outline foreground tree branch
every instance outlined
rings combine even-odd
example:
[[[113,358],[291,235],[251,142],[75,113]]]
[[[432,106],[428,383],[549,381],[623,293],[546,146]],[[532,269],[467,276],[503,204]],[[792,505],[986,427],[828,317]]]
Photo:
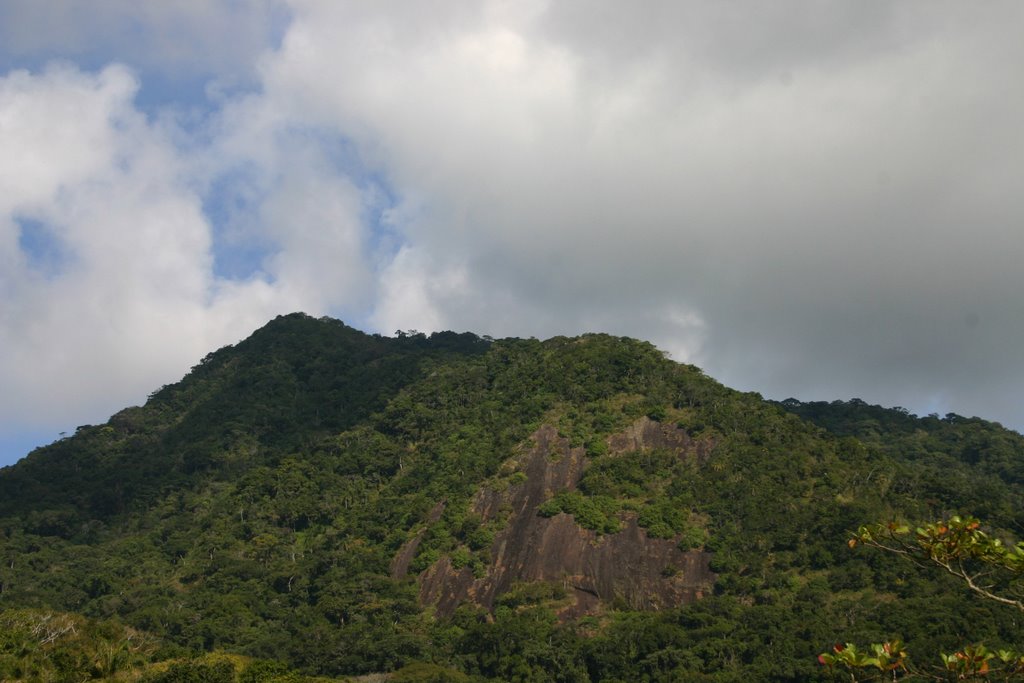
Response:
[[[961,580],[969,589],[987,599],[1024,611],[1024,600],[993,591],[994,584],[984,585],[978,582],[981,577],[1001,573],[1006,585],[1012,586],[1024,579],[1024,543],[1007,546],[1000,539],[992,537],[981,529],[981,523],[975,518],[954,516],[946,520],[918,527],[912,533],[909,526],[895,523],[867,525],[859,528],[849,542],[850,547],[863,544],[908,557],[920,565],[933,564]]]
[[[1024,612],[1020,586],[1024,576],[1024,542],[1009,546],[982,530],[980,521],[972,517],[954,517],[912,529],[904,523],[862,525],[847,543],[852,548],[862,544],[904,557],[920,567],[937,566],[958,579],[972,592],[986,599]],[[881,680],[988,681],[996,680],[1015,681],[1024,680],[1024,655],[1016,650],[991,650],[983,644],[970,645],[956,652],[940,654],[943,667],[923,669],[913,666],[897,640],[860,649],[849,643],[834,646],[831,652],[823,653],[818,657],[820,663],[853,681]]]

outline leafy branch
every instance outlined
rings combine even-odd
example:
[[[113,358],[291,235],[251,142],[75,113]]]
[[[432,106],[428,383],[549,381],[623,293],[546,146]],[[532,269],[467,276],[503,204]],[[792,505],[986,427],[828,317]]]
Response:
[[[864,545],[902,556],[922,567],[937,566],[962,581],[969,590],[986,599],[1024,611],[1024,601],[1017,597],[1019,584],[1024,575],[1024,542],[1009,546],[982,530],[980,520],[970,517],[953,516],[948,519],[912,529],[907,525],[895,522],[861,526],[848,541],[850,548]],[[953,653],[939,653],[942,666],[923,669],[914,666],[898,640],[859,648],[853,644],[836,644],[830,652],[819,654],[818,661],[830,670],[843,672],[853,682],[871,680],[931,680],[938,681],[1005,680],[1024,680],[1024,653],[1009,649],[993,650],[980,643],[967,646]]]
[[[953,516],[948,519],[916,528],[912,533],[908,525],[893,523],[861,526],[849,541],[850,548],[863,544],[908,557],[919,565],[932,564],[963,581],[969,589],[985,598],[1024,611],[1024,601],[995,592],[996,583],[989,582],[991,577],[997,576],[1017,582],[1024,576],[1024,542],[1009,546],[981,529],[981,524],[976,518]]]

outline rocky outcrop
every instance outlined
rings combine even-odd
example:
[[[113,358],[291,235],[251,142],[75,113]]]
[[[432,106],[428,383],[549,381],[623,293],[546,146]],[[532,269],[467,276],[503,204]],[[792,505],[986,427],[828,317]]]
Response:
[[[713,582],[707,552],[679,550],[677,540],[649,538],[633,517],[625,517],[623,531],[602,536],[578,526],[572,516],[563,513],[547,518],[537,515],[537,508],[558,491],[575,489],[588,463],[583,448],[571,448],[554,427],[544,426],[533,435],[533,445],[519,457],[518,466],[527,479],[502,491],[482,489],[473,502],[474,511],[486,522],[507,515],[505,527],[496,534],[486,575],[476,578],[469,568],[455,569],[445,556],[419,576],[421,601],[435,605],[438,614],[450,614],[460,603],[471,601],[491,609],[497,597],[519,582],[558,582],[567,588],[575,600],[562,611],[563,618],[595,612],[602,602],[619,601],[634,609],[660,609],[698,600]],[[695,441],[680,429],[643,418],[622,433],[609,438],[610,458],[649,448],[669,448],[678,452],[680,458],[706,458],[711,445]],[[392,569],[405,571],[415,551],[416,537],[398,555]]]
[[[703,463],[710,453],[714,443],[706,439],[696,440],[689,436],[686,431],[676,426],[654,421],[644,416],[621,433],[609,436],[609,447],[612,454],[621,454],[648,449],[661,448],[677,451],[681,457],[693,457]]]
[[[403,545],[393,559],[390,566],[390,574],[395,577],[403,577],[407,575],[411,563],[415,557],[427,528],[425,527]],[[427,520],[427,525],[435,523],[439,520],[445,509],[445,502],[441,501],[436,504],[429,513]]]

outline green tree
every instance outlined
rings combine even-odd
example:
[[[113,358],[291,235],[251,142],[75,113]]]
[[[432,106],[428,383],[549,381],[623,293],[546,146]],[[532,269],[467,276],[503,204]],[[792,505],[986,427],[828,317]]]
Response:
[[[933,566],[954,577],[976,595],[1024,613],[1024,541],[1011,545],[983,530],[980,521],[972,517],[953,516],[946,519],[912,529],[909,525],[894,522],[861,526],[848,542],[851,548],[864,545],[903,557],[922,567]],[[879,680],[944,680],[959,681],[1024,680],[1024,654],[1013,648],[992,648],[982,643],[971,644],[951,653],[939,653],[941,666],[922,667],[914,664],[898,639],[861,648],[851,643],[835,645],[831,651],[819,655],[819,662],[854,681]]]

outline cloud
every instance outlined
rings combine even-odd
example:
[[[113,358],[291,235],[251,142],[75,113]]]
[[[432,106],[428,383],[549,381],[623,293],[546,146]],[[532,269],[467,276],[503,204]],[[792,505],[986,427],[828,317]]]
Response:
[[[280,164],[263,170],[274,179],[259,198],[255,234],[263,228],[269,248],[259,272],[231,280],[216,275],[212,226],[202,208],[206,182],[245,160],[225,158],[212,167],[205,149],[184,151],[171,143],[178,132],[139,113],[132,104],[138,81],[128,69],[113,65],[94,75],[63,66],[38,74],[17,71],[0,80],[0,145],[6,152],[0,163],[0,343],[6,351],[0,365],[0,382],[5,388],[0,406],[5,425],[26,426],[101,419],[179,376],[207,352],[242,337],[277,313],[300,309],[321,313],[356,298],[366,269],[361,265],[361,195],[349,184],[319,169],[307,150],[290,145]],[[65,256],[41,269],[39,236]]]
[[[0,143],[7,152],[0,163],[4,272],[0,332],[5,352],[0,374],[5,388],[2,410],[6,421],[28,423],[39,420],[45,405],[51,416],[68,416],[92,400],[103,383],[113,387],[150,381],[165,368],[145,366],[155,358],[147,350],[168,348],[161,338],[180,324],[188,301],[205,297],[204,265],[208,260],[208,236],[195,198],[175,180],[175,154],[131,107],[137,83],[128,70],[114,66],[92,76],[67,67],[36,75],[16,71],[0,81],[0,109],[4,112]],[[30,220],[68,255],[59,272],[37,273],[18,239]],[[155,365],[181,364],[182,348]],[[98,411],[115,408],[100,397]],[[192,352],[209,339],[194,339]]]
[[[388,5],[302,2],[279,51],[263,63],[264,95],[295,118],[347,132],[367,159],[386,171],[398,194],[417,204],[402,233],[415,247],[391,264],[377,319],[396,326],[400,311],[425,311],[419,324],[473,329],[494,334],[540,334],[604,327],[655,338],[731,383],[777,395],[841,396],[856,392],[869,399],[978,412],[1021,425],[1010,375],[1019,386],[1024,360],[1008,343],[1024,333],[1019,262],[1022,240],[1013,230],[1023,211],[1012,180],[1020,175],[1022,96],[1006,67],[1024,57],[1011,29],[1022,18],[1019,6],[1004,2],[979,11],[950,2],[929,13],[920,5],[866,6],[835,3],[726,7],[718,3],[657,3],[642,13],[617,3],[445,3],[425,21]],[[963,325],[964,316],[986,321],[984,330]],[[457,274],[461,287],[435,286]]]

